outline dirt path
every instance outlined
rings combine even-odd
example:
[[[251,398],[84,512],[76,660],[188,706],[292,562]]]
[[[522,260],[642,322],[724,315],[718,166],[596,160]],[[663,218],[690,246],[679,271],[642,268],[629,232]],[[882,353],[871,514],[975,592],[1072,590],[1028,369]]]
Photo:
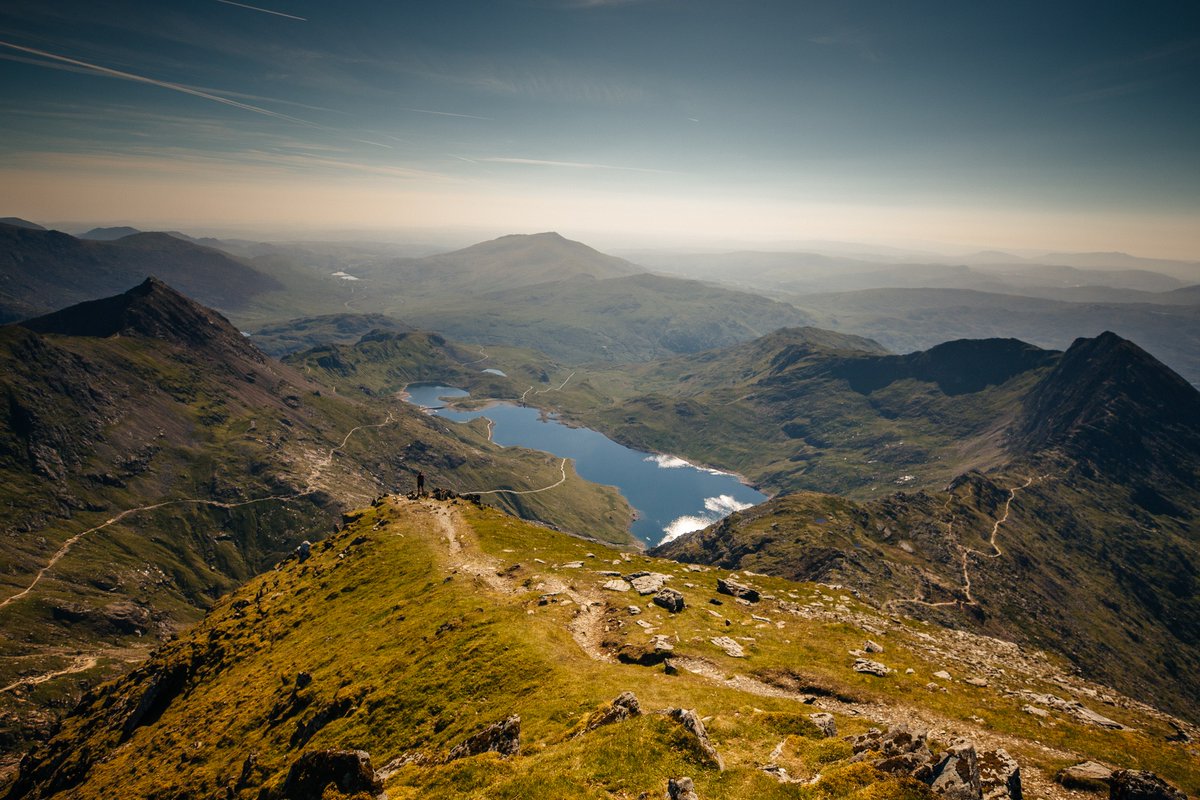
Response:
[[[530,590],[505,574],[503,562],[481,552],[474,532],[455,507],[432,501],[415,501],[434,521],[445,543],[448,566],[453,570],[476,577],[492,590],[504,595],[513,596]],[[566,627],[585,653],[594,660],[613,663],[616,659],[603,648],[605,602],[600,592],[595,590],[578,590],[556,576],[542,576],[544,593],[566,596],[576,607],[575,615]]]
[[[288,502],[312,495],[319,491],[316,484],[324,470],[333,463],[337,451],[346,445],[354,434],[362,429],[383,427],[396,421],[391,411],[383,422],[356,426],[345,435],[339,444],[329,448],[324,457],[312,466],[308,480],[308,487],[301,491],[285,495],[275,495],[232,503],[205,499],[185,498],[164,501],[124,510],[100,524],[76,534],[67,539],[38,571],[30,583],[22,590],[0,601],[0,610],[14,602],[28,596],[43,578],[75,545],[86,537],[117,523],[132,515],[171,506],[192,505],[228,509],[233,509],[264,502]]]
[[[490,357],[485,351],[482,347],[478,347],[478,352],[482,357],[476,360],[471,361],[462,363],[463,366],[468,366],[480,363],[484,361],[489,359]]]
[[[896,605],[903,604],[919,605],[930,608],[968,606],[979,606],[973,595],[969,563],[970,556],[977,556],[981,558],[997,558],[1004,555],[996,540],[999,531],[1009,518],[1012,505],[1018,492],[1031,486],[1034,482],[1046,479],[1047,475],[1028,478],[1023,485],[1008,488],[1009,495],[1004,505],[1002,515],[995,520],[990,535],[989,542],[992,552],[986,553],[961,544],[954,532],[954,521],[953,516],[946,522],[947,530],[946,534],[949,546],[958,552],[961,565],[963,599],[935,602],[930,602],[918,597],[892,600],[884,604],[885,608],[894,609]],[[947,511],[954,499],[952,494],[942,510]]]
[[[567,478],[565,470],[565,465],[569,459],[563,457],[560,464],[561,478],[553,484],[537,489],[527,490],[493,489],[489,490],[462,492],[462,494],[475,494],[482,495],[502,493],[516,495],[529,495],[544,492],[555,488],[563,484]]]
[[[546,393],[553,391],[562,391],[567,384],[577,373],[577,371],[573,371],[556,387],[550,387],[532,392],[536,395]],[[519,402],[524,403],[525,399],[529,392],[535,390],[532,384],[519,398]]]
[[[95,655],[76,656],[72,664],[62,669],[48,672],[38,675],[20,679],[4,687],[0,687],[0,693],[8,692],[22,686],[31,686],[43,683],[60,676],[82,672],[92,669],[98,664],[99,657]]]
[[[1003,749],[1014,755],[1036,750],[1043,761],[1083,760],[1077,753],[1048,746],[1036,740],[1002,734],[969,720],[951,719],[930,710],[902,703],[848,702],[829,697],[794,692],[730,670],[729,665],[718,664],[701,657],[678,655],[671,659],[677,667],[713,685],[722,686],[757,696],[793,701],[802,706],[865,719],[880,727],[907,726],[910,730],[927,732],[930,737],[944,744],[965,738],[984,750]],[[529,592],[528,586],[507,575],[502,561],[481,552],[474,532],[456,507],[432,501],[411,501],[431,517],[444,542],[447,565],[451,570],[477,577],[491,589],[501,594],[513,596]],[[549,567],[536,578],[542,584],[540,591],[566,598],[577,607],[567,627],[574,640],[588,657],[598,662],[615,663],[615,658],[603,645],[606,629],[604,592],[596,588],[580,589],[581,580],[572,581],[554,574]],[[1045,800],[1069,800],[1078,796],[1067,791],[1037,769],[1026,769],[1021,772],[1025,796]]]

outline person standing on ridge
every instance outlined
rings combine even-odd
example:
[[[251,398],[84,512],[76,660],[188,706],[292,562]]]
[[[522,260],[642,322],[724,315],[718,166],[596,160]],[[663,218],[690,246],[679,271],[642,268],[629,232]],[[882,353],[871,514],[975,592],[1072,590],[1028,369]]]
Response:
[[[423,472],[418,471],[416,478],[417,488],[417,493],[418,497],[423,496],[424,494],[425,477]]]

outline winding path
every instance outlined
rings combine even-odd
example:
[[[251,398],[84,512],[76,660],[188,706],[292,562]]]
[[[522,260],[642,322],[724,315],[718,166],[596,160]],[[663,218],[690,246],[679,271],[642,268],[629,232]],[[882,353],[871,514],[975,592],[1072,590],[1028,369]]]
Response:
[[[60,676],[83,672],[91,669],[97,665],[100,660],[97,656],[82,656],[76,656],[72,664],[62,669],[20,679],[6,686],[0,688],[0,693],[10,692],[22,686],[29,686],[41,684]]]
[[[463,494],[476,494],[481,495],[502,493],[516,495],[527,495],[541,493],[555,488],[563,484],[567,478],[565,470],[565,465],[568,459],[563,457],[560,464],[561,479],[552,484],[539,489],[529,490],[496,489],[481,491],[463,492]]]
[[[541,390],[533,391],[534,395],[556,391],[562,391],[567,384],[577,373],[577,371],[573,371],[556,387],[549,387]],[[529,392],[535,390],[532,384],[519,398],[519,402],[524,403],[525,399]]]
[[[1003,514],[995,520],[990,534],[989,545],[993,550],[990,554],[962,545],[958,540],[953,528],[953,515],[947,522],[947,537],[952,547],[958,551],[961,563],[963,599],[957,599],[946,601],[930,602],[920,598],[911,598],[891,600],[886,603],[884,607],[893,607],[900,604],[914,604],[932,608],[957,606],[979,606],[971,592],[972,584],[970,575],[969,560],[970,556],[975,555],[984,558],[999,558],[1004,553],[995,540],[1000,528],[1009,518],[1012,504],[1018,492],[1031,486],[1034,482],[1046,479],[1047,475],[1028,478],[1023,485],[1008,488],[1009,495],[1004,505]],[[944,507],[946,511],[955,498],[951,494]]]
[[[357,426],[349,431],[338,445],[329,448],[321,463],[315,464],[308,480],[308,488],[292,494],[270,496],[232,503],[213,500],[187,498],[168,500],[124,510],[100,524],[76,534],[67,539],[36,574],[31,582],[22,590],[0,601],[0,610],[29,595],[46,574],[59,561],[80,541],[89,535],[113,525],[134,514],[171,506],[192,505],[231,509],[259,503],[272,501],[289,502],[314,494],[319,490],[315,485],[322,472],[333,462],[336,451],[345,446],[353,434],[363,429],[383,427],[396,421],[391,411],[383,422]]]

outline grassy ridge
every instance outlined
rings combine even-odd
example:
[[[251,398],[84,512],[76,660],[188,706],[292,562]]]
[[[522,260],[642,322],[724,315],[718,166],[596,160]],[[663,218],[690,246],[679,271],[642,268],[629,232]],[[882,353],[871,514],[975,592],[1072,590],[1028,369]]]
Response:
[[[1163,743],[1166,722],[1134,706],[1104,710],[1137,730],[1104,732],[1057,715],[1049,728],[1019,710],[1021,699],[1003,694],[1007,687],[1064,693],[1053,664],[1004,651],[994,655],[1007,671],[985,688],[950,681],[947,693],[924,689],[933,671],[947,667],[961,675],[973,657],[983,670],[988,657],[970,654],[985,640],[961,642],[936,630],[880,618],[843,591],[757,576],[750,579],[770,598],[751,610],[731,601],[712,607],[715,575],[581,541],[490,511],[448,504],[383,503],[357,514],[347,529],[318,546],[312,558],[257,578],[217,606],[186,638],[163,649],[143,668],[90,697],[25,771],[25,788],[57,779],[75,797],[257,797],[261,786],[278,788],[291,762],[305,750],[332,747],[366,748],[377,767],[408,754],[408,765],[393,767],[386,785],[390,797],[621,797],[662,794],[668,777],[691,775],[702,797],[923,798],[926,790],[854,763],[844,742],[822,739],[806,718],[814,709],[786,691],[764,696],[750,677],[794,676],[821,694],[816,703],[833,710],[843,734],[860,731],[877,721],[903,718],[1004,745],[1016,754],[1032,782],[1065,760],[1084,755],[1156,770],[1193,792],[1200,788],[1200,772],[1184,746]],[[670,720],[654,713],[576,737],[588,716],[622,691],[633,689],[646,710],[697,707],[726,766],[719,772]],[[685,668],[679,675],[590,657],[569,632],[582,619],[594,619],[601,653],[648,638],[638,619],[670,637]],[[600,591],[608,568],[661,570],[688,601],[684,611],[672,616],[639,598]],[[521,716],[522,755],[507,759],[491,754],[436,764],[451,747],[484,726],[515,713]],[[883,679],[852,672],[847,654],[869,636],[880,642],[894,674]],[[778,746],[776,761],[809,784],[781,784],[758,769]],[[748,658],[730,659],[708,639],[731,635],[747,646]],[[624,608],[632,602],[646,609],[634,618]]]

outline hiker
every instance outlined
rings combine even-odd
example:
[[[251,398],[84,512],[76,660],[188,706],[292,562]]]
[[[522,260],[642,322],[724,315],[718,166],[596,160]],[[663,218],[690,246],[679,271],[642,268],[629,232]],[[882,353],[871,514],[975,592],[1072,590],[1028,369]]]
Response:
[[[417,486],[417,496],[423,496],[424,494],[425,477],[423,472],[418,471],[416,478]]]

